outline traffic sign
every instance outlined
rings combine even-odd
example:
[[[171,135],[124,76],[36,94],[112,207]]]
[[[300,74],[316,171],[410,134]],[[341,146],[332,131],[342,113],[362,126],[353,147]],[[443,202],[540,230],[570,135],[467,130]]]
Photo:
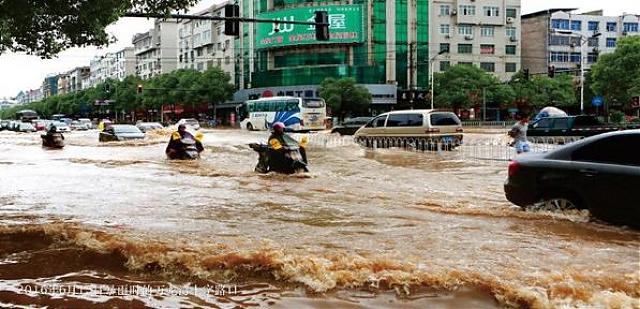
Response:
[[[592,100],[592,105],[595,107],[599,107],[603,106],[604,102],[604,100],[602,96],[594,96]]]

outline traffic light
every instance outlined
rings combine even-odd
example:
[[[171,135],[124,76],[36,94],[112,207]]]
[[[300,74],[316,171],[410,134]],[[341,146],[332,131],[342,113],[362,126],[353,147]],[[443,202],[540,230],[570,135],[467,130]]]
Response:
[[[555,66],[549,66],[548,69],[548,77],[553,78],[555,77]]]
[[[633,108],[640,108],[640,96],[634,96],[636,97],[632,97],[632,104],[631,104]]]
[[[224,34],[228,36],[239,36],[240,29],[238,20],[233,20],[225,19]],[[224,9],[225,13],[225,18],[240,18],[240,10],[239,5],[235,4],[227,4]]]
[[[529,80],[530,78],[530,71],[527,67],[527,69],[524,69],[523,74],[524,72],[524,78],[525,80]]]
[[[140,94],[142,93],[143,89],[143,88],[142,84],[138,84],[137,89],[137,93]]]
[[[321,41],[328,41],[330,38],[329,27],[329,23],[328,12],[326,11],[316,11],[315,13],[316,33],[316,40]],[[322,25],[317,25],[319,24],[324,24]]]

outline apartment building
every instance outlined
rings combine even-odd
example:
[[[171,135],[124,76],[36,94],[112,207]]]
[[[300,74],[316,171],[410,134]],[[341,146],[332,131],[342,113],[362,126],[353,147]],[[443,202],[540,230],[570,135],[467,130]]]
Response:
[[[98,84],[103,82],[108,79],[118,80],[122,80],[127,76],[136,74],[136,58],[133,47],[128,47],[116,52],[106,54],[102,56],[96,57],[90,62],[91,72],[88,87],[93,87]]]
[[[433,65],[434,72],[444,72],[451,66],[459,64],[475,65],[503,80],[508,80],[521,69],[521,51],[522,47],[521,28],[521,0],[435,0],[430,2],[430,61]]]
[[[83,85],[83,81],[85,81],[89,78],[90,74],[90,66],[84,66],[82,67],[78,67],[68,72],[68,81],[67,90],[70,94],[84,89]]]
[[[584,59],[585,69],[590,68],[597,60],[600,55],[613,52],[619,39],[626,36],[640,35],[639,29],[640,15],[624,14],[620,16],[604,16],[602,10],[577,14],[575,8],[556,8],[528,14],[522,16],[523,53],[523,67],[529,68],[531,73],[542,73],[547,72],[549,67],[553,66],[556,71],[571,70],[578,70]]]
[[[168,73],[177,69],[178,57],[177,59],[178,49],[178,29],[179,23],[174,19],[168,19],[164,20],[156,19],[154,28],[144,33],[137,34],[133,37],[134,53],[136,61],[136,74],[145,80],[164,73]]]
[[[234,54],[234,46],[233,41],[235,38],[224,35],[224,21],[196,20],[185,20],[180,25],[179,32],[179,42],[178,65],[178,69],[193,69],[201,72],[213,67],[217,67],[228,73],[233,77],[235,69],[235,64],[233,60]],[[224,4],[214,6],[196,15],[224,17]]]

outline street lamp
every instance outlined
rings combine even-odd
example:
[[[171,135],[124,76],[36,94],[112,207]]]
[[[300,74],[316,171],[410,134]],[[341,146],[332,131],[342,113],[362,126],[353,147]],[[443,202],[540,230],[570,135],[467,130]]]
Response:
[[[430,98],[431,102],[431,109],[434,109],[434,64],[437,57],[448,52],[447,50],[441,50],[437,55],[433,56],[430,60],[430,71],[431,75],[430,79],[431,87],[431,93]]]
[[[590,38],[596,38],[602,35],[598,32],[589,37],[587,37],[583,34],[568,30],[555,30],[553,31],[560,34],[571,35],[580,35],[580,66],[581,70],[580,75],[580,85],[581,91],[580,108],[581,114],[584,114],[584,80],[585,80],[584,76],[585,62],[584,51],[584,47]]]

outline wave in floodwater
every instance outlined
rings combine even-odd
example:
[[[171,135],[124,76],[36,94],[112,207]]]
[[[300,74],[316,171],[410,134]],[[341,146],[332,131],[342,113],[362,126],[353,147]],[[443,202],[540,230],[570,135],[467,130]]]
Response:
[[[222,244],[208,243],[180,245],[181,241],[163,242],[131,236],[117,231],[97,230],[75,224],[11,225],[0,228],[0,286],[17,294],[22,286],[35,283],[29,279],[55,278],[54,282],[62,283],[67,282],[93,284],[97,282],[127,285],[135,282],[167,287],[167,279],[187,285],[207,284],[230,285],[240,282],[240,291],[253,283],[278,294],[290,287],[301,286],[313,293],[324,293],[344,289],[379,292],[393,290],[401,296],[419,295],[427,289],[433,292],[472,290],[476,301],[484,299],[486,308],[499,304],[508,306],[534,308],[551,308],[565,305],[572,306],[619,308],[635,308],[640,296],[638,274],[630,273],[622,277],[604,275],[596,277],[570,270],[537,277],[526,286],[491,274],[463,269],[431,268],[427,265],[418,265],[379,257],[342,254],[307,255],[269,247],[266,243],[263,248],[244,251],[234,249]],[[109,279],[95,273],[106,273],[116,277]],[[94,274],[78,273],[81,269],[90,269]],[[127,304],[127,300],[121,299],[115,303]],[[37,263],[49,267],[32,267]],[[54,300],[46,303],[55,306]],[[66,261],[63,263],[50,263],[54,261]],[[45,284],[40,280],[34,284]],[[492,304],[491,298],[498,302]]]

